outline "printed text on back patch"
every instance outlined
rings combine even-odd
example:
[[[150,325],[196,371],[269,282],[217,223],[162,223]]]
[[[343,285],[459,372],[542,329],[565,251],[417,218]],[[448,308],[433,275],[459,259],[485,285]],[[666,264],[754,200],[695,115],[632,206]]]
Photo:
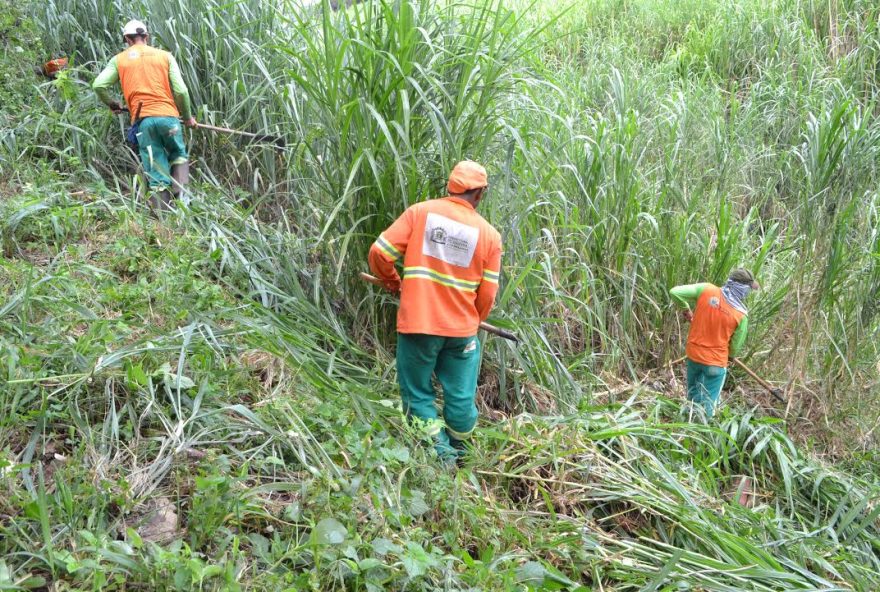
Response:
[[[426,223],[422,254],[431,256],[453,265],[466,268],[470,266],[475,251],[479,236],[479,229],[451,219],[436,213],[428,213]]]

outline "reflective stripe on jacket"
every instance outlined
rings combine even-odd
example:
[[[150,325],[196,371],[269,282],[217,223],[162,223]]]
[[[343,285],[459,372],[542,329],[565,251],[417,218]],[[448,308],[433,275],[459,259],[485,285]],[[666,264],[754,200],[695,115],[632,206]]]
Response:
[[[501,245],[500,234],[478,214],[469,202],[455,197],[446,197],[416,204],[407,209],[372,245],[369,256],[370,269],[391,288],[401,285],[401,298],[397,326],[399,333],[416,333],[452,337],[465,337],[475,335],[481,321],[486,319],[494,303],[500,275]],[[404,266],[402,284],[394,264],[400,260]]]
[[[728,363],[730,339],[745,315],[727,303],[723,296],[719,287],[712,285],[707,285],[697,300],[686,346],[686,353],[688,358],[694,361],[705,365],[726,367]]]
[[[133,119],[140,108],[140,118],[155,116],[179,117],[179,112],[172,93],[169,76],[171,57],[170,53],[147,45],[133,45],[115,56],[122,91]]]

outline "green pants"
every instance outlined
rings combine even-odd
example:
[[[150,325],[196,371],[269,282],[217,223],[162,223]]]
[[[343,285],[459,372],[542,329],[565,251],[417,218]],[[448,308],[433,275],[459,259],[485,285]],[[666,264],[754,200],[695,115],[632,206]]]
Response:
[[[687,364],[688,400],[692,401],[703,406],[708,417],[712,417],[724,383],[727,371],[725,367],[705,365],[688,359]]]
[[[166,189],[172,186],[171,172],[171,166],[187,162],[188,156],[183,137],[182,125],[178,119],[173,117],[147,117],[142,119],[137,136],[141,161],[145,171],[150,189]]]
[[[437,453],[444,458],[454,458],[463,450],[463,442],[469,438],[476,424],[478,413],[475,403],[476,390],[481,358],[480,340],[476,337],[456,338],[417,334],[398,334],[397,353],[397,370],[404,413],[411,418],[417,418],[425,422],[435,439]],[[435,402],[436,395],[431,376],[435,375],[443,390],[443,421],[445,427],[438,422],[438,414]]]

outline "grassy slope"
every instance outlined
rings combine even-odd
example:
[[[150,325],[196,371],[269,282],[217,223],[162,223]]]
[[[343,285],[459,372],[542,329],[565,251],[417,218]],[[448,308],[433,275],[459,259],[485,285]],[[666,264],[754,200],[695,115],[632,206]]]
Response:
[[[626,404],[589,407],[567,417],[498,416],[479,431],[474,459],[456,475],[442,470],[398,419],[388,356],[373,359],[327,329],[333,311],[316,310],[293,298],[282,304],[282,317],[241,296],[241,275],[232,261],[272,235],[250,236],[239,210],[218,200],[159,223],[115,194],[91,188],[70,196],[70,186],[49,174],[36,180],[40,190],[17,188],[3,196],[4,232],[2,344],[8,385],[2,396],[2,542],[10,581],[27,584],[26,576],[65,580],[72,588],[186,586],[316,589],[569,589],[599,586],[623,590],[663,582],[722,590],[832,587],[871,589],[876,583],[876,485],[804,458],[771,420],[725,411],[715,428],[689,422],[676,403],[639,388]],[[180,520],[161,547],[139,536],[166,502]],[[756,479],[756,507],[748,510],[730,502],[737,474]],[[181,391],[173,374],[185,377]]]
[[[124,193],[79,180],[75,162],[18,165],[2,190],[3,250],[0,344],[7,387],[0,398],[0,586],[39,586],[39,578],[58,581],[60,589],[254,588],[406,590],[583,589],[875,589],[878,584],[877,478],[857,466],[847,474],[803,456],[779,429],[783,424],[727,409],[712,427],[689,422],[677,404],[640,387],[625,404],[585,399],[567,416],[496,415],[478,431],[476,451],[467,468],[454,475],[440,468],[397,417],[391,360],[368,327],[348,328],[340,314],[349,304],[308,292],[313,253],[283,227],[259,224],[235,204],[236,197],[208,188],[193,208],[157,224]],[[180,518],[173,542],[156,545],[141,537],[153,514],[168,517],[171,511]],[[756,508],[746,509],[729,502],[732,477],[743,474],[756,478]],[[391,314],[391,302],[367,299],[357,305]]]

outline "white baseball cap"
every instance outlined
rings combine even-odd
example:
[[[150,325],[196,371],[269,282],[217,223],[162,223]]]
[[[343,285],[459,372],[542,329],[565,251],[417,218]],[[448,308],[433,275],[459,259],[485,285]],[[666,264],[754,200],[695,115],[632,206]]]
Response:
[[[146,24],[140,21],[136,20],[129,20],[125,25],[123,29],[123,36],[147,35],[148,32]]]

